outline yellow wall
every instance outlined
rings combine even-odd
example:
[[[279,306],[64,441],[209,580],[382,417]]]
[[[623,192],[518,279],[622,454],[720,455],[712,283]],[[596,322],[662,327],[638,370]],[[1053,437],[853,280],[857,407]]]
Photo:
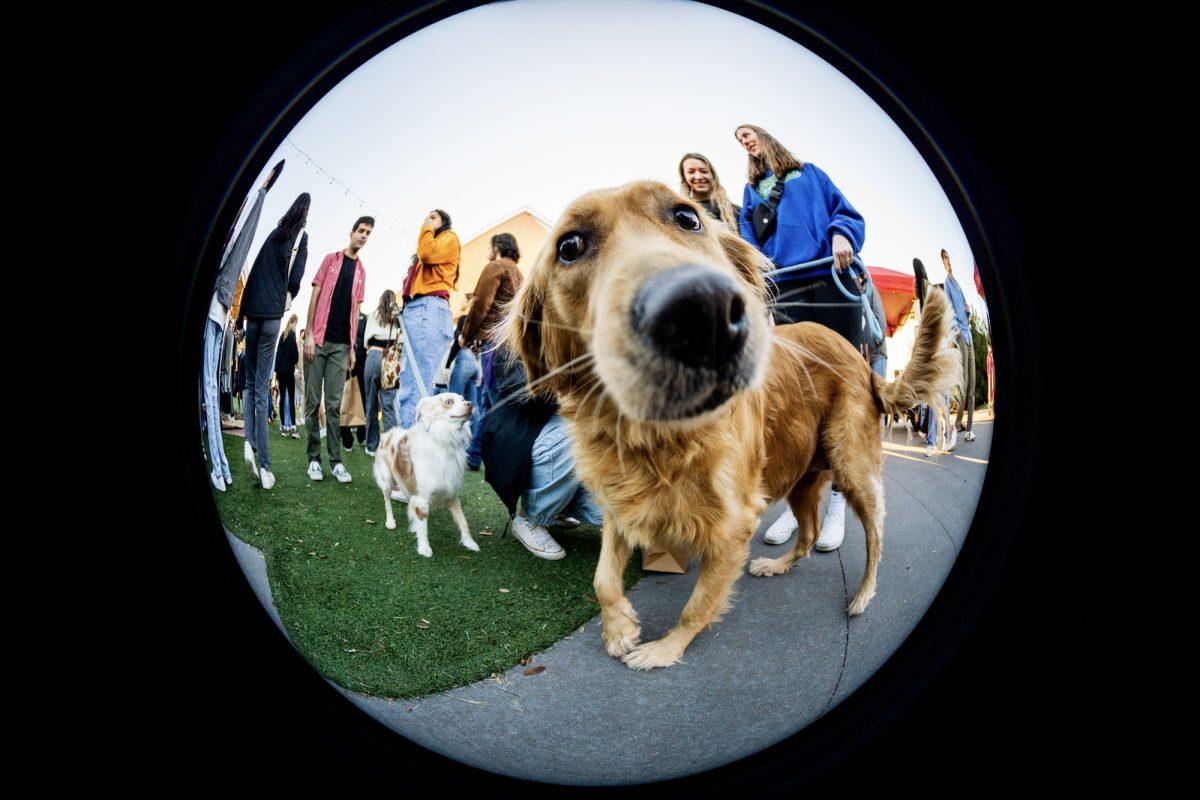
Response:
[[[451,294],[450,307],[455,320],[464,311],[465,294],[473,292],[480,274],[487,263],[491,248],[490,241],[492,236],[501,233],[510,233],[516,238],[521,255],[518,267],[524,275],[526,265],[532,263],[548,236],[548,228],[528,211],[521,211],[508,219],[479,234],[469,241],[462,243],[458,288]]]

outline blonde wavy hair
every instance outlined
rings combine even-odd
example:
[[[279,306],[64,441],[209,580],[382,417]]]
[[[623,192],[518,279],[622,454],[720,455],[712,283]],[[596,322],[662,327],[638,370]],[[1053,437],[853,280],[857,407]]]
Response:
[[[704,163],[711,174],[713,187],[709,197],[721,214],[721,221],[734,233],[738,232],[738,221],[732,205],[722,185],[715,169],[709,160],[701,154],[692,152],[684,155],[679,162],[678,169],[680,177],[680,193],[684,196],[694,200],[692,190],[686,179],[684,172],[684,161],[691,159],[699,160]]]
[[[734,132],[735,140],[741,143],[736,132],[744,128],[754,131],[758,137],[762,152],[758,157],[748,155],[748,182],[755,187],[765,176],[768,170],[781,179],[793,170],[802,169],[805,164],[765,130],[752,124],[741,124],[736,127]]]
[[[294,332],[298,323],[298,315],[293,313],[289,319],[282,335],[285,337],[290,333]]]

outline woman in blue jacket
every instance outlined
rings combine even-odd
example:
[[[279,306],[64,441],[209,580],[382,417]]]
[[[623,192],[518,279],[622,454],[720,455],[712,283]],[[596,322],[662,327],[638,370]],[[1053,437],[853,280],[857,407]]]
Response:
[[[865,241],[865,221],[824,172],[811,163],[803,163],[765,130],[749,124],[737,127],[735,137],[748,153],[748,182],[744,190],[739,226],[741,235],[780,268],[833,256],[839,272],[844,272]],[[855,348],[861,350],[864,321],[862,303],[848,300],[833,282],[829,264],[780,276],[773,287],[773,307],[777,323],[812,321],[825,325],[845,337]],[[844,533],[845,499],[835,483],[815,549],[829,552],[840,546]],[[781,179],[784,183],[777,201],[775,222],[760,241],[753,222],[755,209],[771,197]],[[788,508],[763,536],[768,545],[788,541],[798,525],[794,516]],[[849,292],[861,293],[856,282],[846,273],[841,283]]]

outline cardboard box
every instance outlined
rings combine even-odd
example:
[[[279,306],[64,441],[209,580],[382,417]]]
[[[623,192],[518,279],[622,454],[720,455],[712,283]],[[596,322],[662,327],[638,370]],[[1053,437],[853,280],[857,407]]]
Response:
[[[687,572],[689,553],[686,548],[668,549],[642,549],[642,566],[644,570],[649,571],[671,573],[683,573]]]

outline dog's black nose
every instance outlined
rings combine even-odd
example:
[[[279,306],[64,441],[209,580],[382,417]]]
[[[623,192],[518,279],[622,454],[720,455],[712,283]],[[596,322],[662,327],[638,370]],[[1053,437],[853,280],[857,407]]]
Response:
[[[715,368],[724,364],[742,348],[748,333],[744,302],[732,278],[709,268],[686,264],[658,274],[646,282],[638,292],[632,306],[632,324],[664,355],[689,366]]]

